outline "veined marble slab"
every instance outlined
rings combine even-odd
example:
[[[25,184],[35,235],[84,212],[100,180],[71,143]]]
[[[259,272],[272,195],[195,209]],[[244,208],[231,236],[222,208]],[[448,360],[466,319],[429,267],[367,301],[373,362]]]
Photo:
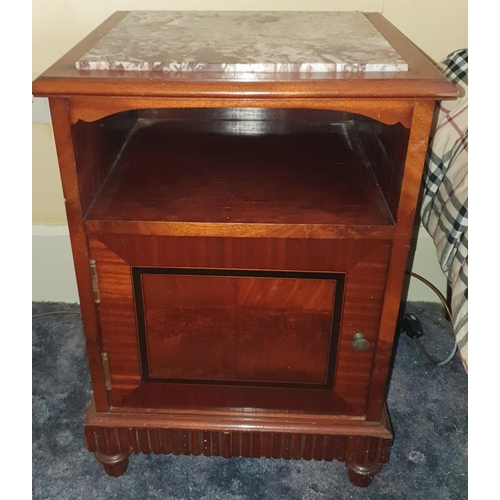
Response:
[[[333,72],[407,71],[407,64],[361,12],[271,12],[133,11],[128,14],[76,63],[76,69],[83,70],[168,71],[177,72],[203,71],[232,73]]]

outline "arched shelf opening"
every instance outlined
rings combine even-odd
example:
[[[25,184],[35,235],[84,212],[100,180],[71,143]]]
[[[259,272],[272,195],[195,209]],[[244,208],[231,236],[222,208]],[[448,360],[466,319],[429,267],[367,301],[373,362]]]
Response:
[[[225,107],[187,108],[147,108],[112,113],[92,121],[78,120],[71,128],[75,137],[77,168],[82,174],[80,181],[82,207],[89,228],[98,232],[141,231],[145,234],[175,234],[186,231],[190,224],[203,225],[207,235],[238,234],[243,226],[245,233],[262,234],[279,227],[283,234],[313,237],[391,237],[396,217],[410,131],[397,119],[390,125],[361,114],[343,110],[301,108]]]
[[[95,121],[117,113],[136,110],[149,110],[159,112],[168,115],[168,110],[181,110],[196,109],[200,111],[207,109],[237,109],[242,108],[258,110],[263,110],[264,114],[276,109],[285,110],[301,109],[322,112],[343,112],[361,115],[387,125],[400,124],[410,129],[414,103],[406,100],[387,100],[381,106],[380,101],[362,100],[340,100],[330,99],[310,100],[306,98],[294,99],[277,99],[233,98],[229,99],[219,98],[186,100],[177,98],[168,100],[160,99],[123,98],[119,97],[110,98],[98,97],[71,97],[70,102],[70,117],[72,125],[80,121],[90,122]]]

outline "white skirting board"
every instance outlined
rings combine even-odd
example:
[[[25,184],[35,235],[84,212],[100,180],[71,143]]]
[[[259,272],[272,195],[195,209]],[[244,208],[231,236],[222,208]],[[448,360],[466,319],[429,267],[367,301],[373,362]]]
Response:
[[[41,301],[75,303],[79,302],[68,229],[67,225],[48,225],[34,224],[32,228],[32,301]],[[446,289],[446,280],[439,266],[433,241],[422,226],[419,231],[415,249],[412,271],[420,275],[429,281],[445,295]],[[405,293],[408,301],[418,301],[439,302],[438,296],[427,286],[414,278],[408,279]]]

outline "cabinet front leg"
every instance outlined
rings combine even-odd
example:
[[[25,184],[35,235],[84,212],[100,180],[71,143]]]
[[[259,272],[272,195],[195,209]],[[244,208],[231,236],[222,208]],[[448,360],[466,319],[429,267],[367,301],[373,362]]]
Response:
[[[109,454],[105,454],[99,451],[98,450],[95,454],[97,460],[103,465],[104,469],[108,475],[115,477],[119,476],[125,473],[128,467],[128,463],[129,453],[119,453],[111,455]]]
[[[367,487],[372,481],[374,477],[382,468],[383,464],[387,463],[389,458],[392,439],[388,438],[364,437],[350,437],[348,443],[345,460],[348,470],[348,476],[352,484],[359,487]]]
[[[351,463],[347,464],[348,470],[348,477],[352,484],[358,487],[366,487],[372,482],[373,478],[382,468],[382,464],[378,463],[366,464],[355,464]]]

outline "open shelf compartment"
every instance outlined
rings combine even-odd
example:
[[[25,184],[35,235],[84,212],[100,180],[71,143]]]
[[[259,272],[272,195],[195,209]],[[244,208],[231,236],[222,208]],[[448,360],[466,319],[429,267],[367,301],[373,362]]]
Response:
[[[400,142],[406,130],[401,125],[389,126],[353,114],[318,110],[250,109],[215,109],[145,110],[137,112],[123,145],[120,149],[89,206],[86,217],[88,230],[98,232],[118,232],[164,230],[182,223],[217,227],[238,225],[250,231],[255,226],[279,227],[338,228],[343,231],[350,227],[390,236],[394,222],[390,199],[391,189],[380,185],[378,172],[391,169],[391,164],[397,160],[389,157],[383,142],[367,132],[371,123],[383,131],[381,138],[390,136],[392,141]],[[101,127],[112,130],[120,115],[131,116],[129,111],[103,119]],[[97,126],[79,122],[76,127]]]

